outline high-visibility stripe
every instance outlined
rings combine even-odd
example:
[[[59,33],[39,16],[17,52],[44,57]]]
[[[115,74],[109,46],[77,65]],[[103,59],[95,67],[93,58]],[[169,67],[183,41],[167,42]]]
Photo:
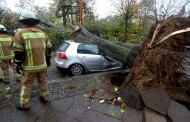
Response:
[[[26,47],[28,60],[28,66],[33,66],[33,58],[32,53],[30,40],[29,39],[26,43]]]
[[[25,86],[22,86],[21,89],[20,100],[20,104],[24,104],[30,102],[30,99],[28,98],[24,98]]]
[[[14,42],[13,47],[19,49],[24,50],[24,47],[15,43]]]
[[[2,47],[0,46],[0,56],[4,56],[4,53],[3,53]],[[1,45],[1,44],[0,44]]]
[[[23,99],[24,92],[25,88],[25,86],[22,86],[21,89],[20,99]]]
[[[21,74],[15,74],[15,76],[16,78],[21,77]]]
[[[43,52],[45,55],[46,48],[46,44],[43,39],[42,41],[44,49],[44,52]],[[44,54],[44,63],[46,63],[46,58]]]
[[[25,104],[30,102],[30,99],[20,99],[20,104]]]
[[[30,33],[24,33],[22,34],[24,39],[38,38],[45,38],[45,34],[40,32],[36,33],[32,33],[28,32]]]
[[[22,98],[20,99],[23,103],[23,101],[29,102],[31,100],[28,98]]]
[[[14,55],[11,55],[7,56],[0,56],[1,59],[12,58],[13,58]]]
[[[44,97],[49,95],[49,91],[45,92],[40,92],[40,96]]]
[[[47,46],[47,47],[51,47],[52,45],[50,41],[48,39]]]
[[[45,62],[44,64],[37,66],[25,66],[24,64],[23,69],[28,70],[35,70],[42,69],[47,67],[47,64]]]
[[[12,41],[12,38],[0,38],[0,41]]]

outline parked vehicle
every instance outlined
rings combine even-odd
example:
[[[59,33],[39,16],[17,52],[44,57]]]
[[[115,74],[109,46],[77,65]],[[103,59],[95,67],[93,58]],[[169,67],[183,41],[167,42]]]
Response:
[[[100,51],[98,45],[88,44],[77,43],[71,40],[66,40],[68,41],[65,41],[61,44],[56,52],[55,63],[56,67],[59,69],[65,69],[71,73],[69,74],[74,76],[79,75],[90,72],[105,71],[122,68],[123,67],[122,63],[109,57],[103,55]]]

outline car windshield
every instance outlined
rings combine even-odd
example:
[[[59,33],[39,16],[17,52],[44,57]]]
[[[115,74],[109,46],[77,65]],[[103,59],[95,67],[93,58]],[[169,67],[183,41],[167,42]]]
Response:
[[[65,42],[63,43],[59,46],[58,51],[63,52],[65,52],[69,46],[70,44]]]

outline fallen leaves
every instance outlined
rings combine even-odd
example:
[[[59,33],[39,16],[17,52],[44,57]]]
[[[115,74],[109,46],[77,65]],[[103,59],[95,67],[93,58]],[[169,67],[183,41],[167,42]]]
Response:
[[[106,101],[104,100],[100,100],[100,104],[104,103]]]

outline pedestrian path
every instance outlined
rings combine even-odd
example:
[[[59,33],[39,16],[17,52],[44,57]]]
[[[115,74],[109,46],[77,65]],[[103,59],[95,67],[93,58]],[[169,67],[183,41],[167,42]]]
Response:
[[[114,91],[115,86],[111,86],[110,82],[105,80],[106,73],[103,73],[103,76],[101,73],[94,75],[87,75],[79,77],[71,77],[64,79],[57,79],[53,82],[54,81],[49,81],[49,86],[50,90],[49,101],[47,104],[41,104],[38,99],[39,94],[38,87],[34,84],[31,102],[31,111],[19,111],[14,108],[19,99],[19,84],[15,85],[10,88],[14,91],[6,94],[4,99],[1,99],[0,112],[0,117],[2,122],[142,122],[143,112],[139,110],[134,109],[127,107],[123,107],[120,105],[112,104],[109,102],[99,102],[102,100],[113,100],[116,96],[109,91]]]

